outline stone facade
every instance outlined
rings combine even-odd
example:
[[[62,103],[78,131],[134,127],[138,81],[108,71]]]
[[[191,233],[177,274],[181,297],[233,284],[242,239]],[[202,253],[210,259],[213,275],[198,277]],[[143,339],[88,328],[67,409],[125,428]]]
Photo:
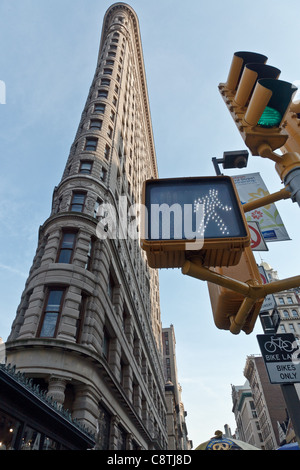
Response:
[[[166,382],[165,389],[167,408],[168,450],[191,450],[193,446],[193,442],[188,437],[188,433],[186,421],[187,411],[186,413],[182,399],[182,388],[178,380],[176,357],[176,343],[174,327],[172,324],[169,328],[163,328],[162,335],[163,352],[164,372]]]
[[[56,401],[69,409],[72,415],[94,431],[98,430],[98,448],[121,449],[162,449],[167,447],[166,416],[162,362],[162,333],[159,302],[158,272],[150,269],[137,237],[128,236],[128,227],[133,225],[138,236],[138,216],[130,207],[140,202],[143,180],[158,176],[138,19],[132,8],[122,2],[111,6],[105,14],[96,71],[61,181],[54,190],[51,214],[40,228],[38,246],[6,347],[9,362],[43,386]],[[103,207],[114,209],[116,230]]]
[[[257,428],[260,439],[260,448],[264,450],[276,450],[280,444],[279,428],[277,424],[284,422],[286,418],[286,405],[282,393],[280,385],[270,383],[267,371],[262,357],[253,355],[247,357],[244,374],[249,382],[254,403],[254,407],[256,414],[256,422]]]

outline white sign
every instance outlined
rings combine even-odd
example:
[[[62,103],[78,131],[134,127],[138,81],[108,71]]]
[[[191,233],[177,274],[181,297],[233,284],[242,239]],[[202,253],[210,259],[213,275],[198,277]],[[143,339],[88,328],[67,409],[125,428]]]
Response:
[[[265,297],[262,305],[260,310],[261,312],[266,311],[273,310],[276,306],[276,301],[274,296],[272,295],[274,294],[270,294]]]
[[[267,368],[271,384],[272,383],[300,383],[300,364],[294,364],[292,363],[288,364],[285,362],[277,362],[275,363],[268,363]]]
[[[276,384],[283,384],[300,383],[300,361],[299,357],[300,349],[295,337],[293,334],[287,333],[289,334],[279,334],[271,335],[273,334],[257,335],[257,337],[261,351],[271,383]]]
[[[259,222],[260,227],[263,237],[266,242],[276,241],[291,240],[287,232],[277,209],[274,203],[272,203],[251,211],[245,214],[247,222],[252,221]],[[233,177],[242,204],[248,203],[270,194],[266,186],[259,173],[252,173],[250,174],[238,175]]]
[[[252,251],[268,251],[268,248],[266,244],[263,236],[261,232],[260,227],[258,222],[250,221],[247,222],[249,228],[251,239],[251,247]]]
[[[273,294],[268,294],[264,299],[264,301],[261,307],[260,312],[262,312],[272,310],[276,307],[276,302],[275,298]],[[265,284],[269,282],[267,276],[267,275],[263,267],[264,266],[258,266],[258,267],[263,284]]]

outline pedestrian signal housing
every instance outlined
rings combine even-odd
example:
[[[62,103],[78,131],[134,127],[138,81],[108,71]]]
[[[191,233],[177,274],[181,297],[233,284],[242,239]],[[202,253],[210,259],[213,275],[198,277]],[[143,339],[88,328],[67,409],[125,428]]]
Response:
[[[144,183],[141,226],[141,247],[146,250],[149,266],[155,268],[169,268],[182,267],[185,259],[196,256],[204,266],[228,266],[237,264],[245,247],[250,245],[250,235],[243,211],[233,180],[227,176],[219,176],[215,177],[200,177],[148,180]]]

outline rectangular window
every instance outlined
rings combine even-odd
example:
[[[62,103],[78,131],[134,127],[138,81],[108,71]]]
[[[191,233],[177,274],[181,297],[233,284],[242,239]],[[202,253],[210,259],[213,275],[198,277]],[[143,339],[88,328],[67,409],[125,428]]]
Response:
[[[102,103],[96,103],[94,107],[94,111],[95,113],[99,113],[104,114],[106,105]]]
[[[111,75],[112,75],[112,69],[110,68],[104,68],[104,74]],[[101,82],[102,84],[102,81]]]
[[[109,351],[109,347],[110,339],[109,335],[106,329],[107,328],[104,328],[103,335],[102,349],[102,353],[106,360],[108,360]]]
[[[102,90],[102,89],[98,91],[98,97],[105,98],[109,97],[108,96],[108,91],[106,90]]]
[[[83,212],[84,205],[86,193],[73,193],[73,196],[71,206],[71,211],[79,212]]]
[[[101,85],[106,86],[110,86],[110,79],[102,78],[101,81]]]
[[[115,285],[113,278],[111,275],[109,275],[107,287],[107,292],[109,297],[112,302],[113,300],[113,293]]]
[[[94,129],[101,130],[102,126],[102,121],[98,119],[92,119],[90,122],[90,129]]]
[[[44,310],[43,319],[41,330],[39,336],[42,337],[54,337],[56,333],[58,323],[58,319],[60,314],[64,290],[62,289],[49,289],[46,305]]]
[[[92,166],[93,162],[89,161],[81,161],[79,171],[79,173],[84,174],[91,174],[92,168]]]
[[[76,233],[72,232],[65,232],[63,235],[61,245],[59,252],[58,261],[60,263],[70,263],[71,261],[72,256],[75,244],[76,237]]]
[[[94,206],[94,218],[97,218],[98,214],[98,210],[103,201],[99,199],[97,199]]]
[[[107,171],[106,169],[102,167],[101,171],[100,172],[100,177],[101,181],[105,182],[107,178]]]
[[[112,127],[110,126],[108,126],[108,133],[107,133],[110,139],[112,139],[113,131]]]
[[[109,160],[110,148],[106,143],[104,154],[104,157],[108,160]]]
[[[95,243],[93,239],[92,238],[89,244],[89,247],[87,255],[87,261],[85,265],[85,269],[90,270],[92,266],[92,264],[94,248]]]
[[[98,440],[99,444],[97,444],[100,451],[101,450],[108,450],[110,447],[110,428],[111,416],[101,404],[99,404],[99,420],[100,424],[98,433]]]
[[[86,138],[85,150],[90,151],[96,151],[98,140],[97,138],[87,137],[89,138]]]
[[[117,450],[124,451],[126,450],[126,433],[124,429],[120,426],[119,427],[119,437],[117,446]]]

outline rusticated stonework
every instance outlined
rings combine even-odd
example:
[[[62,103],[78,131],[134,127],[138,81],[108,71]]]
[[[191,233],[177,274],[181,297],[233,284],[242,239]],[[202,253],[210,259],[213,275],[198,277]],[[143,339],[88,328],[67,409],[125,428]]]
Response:
[[[111,6],[105,14],[96,70],[75,138],[70,151],[61,181],[54,190],[51,214],[40,228],[38,246],[6,347],[9,362],[38,382],[59,403],[70,410],[73,416],[98,434],[97,449],[164,449],[167,443],[164,383],[161,361],[161,325],[159,301],[158,273],[148,267],[145,255],[140,249],[139,240],[130,238],[119,231],[119,237],[98,237],[97,227],[102,223],[103,216],[99,207],[108,204],[115,209],[118,222],[124,216],[119,209],[140,203],[142,183],[146,178],[157,177],[157,170],[138,19],[131,7],[121,2]]]

